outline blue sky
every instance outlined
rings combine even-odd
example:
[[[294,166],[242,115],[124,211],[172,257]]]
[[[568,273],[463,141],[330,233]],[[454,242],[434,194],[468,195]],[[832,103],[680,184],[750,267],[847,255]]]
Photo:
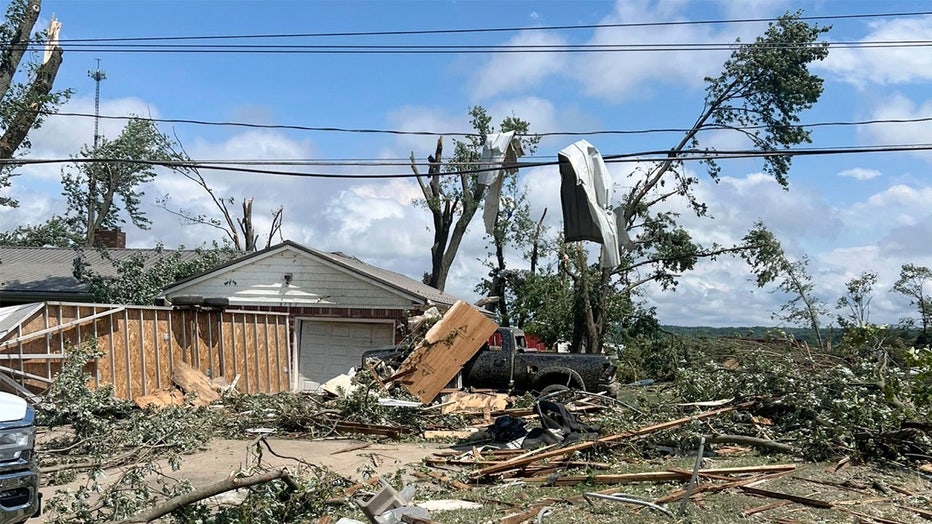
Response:
[[[101,85],[101,114],[227,122],[442,132],[468,132],[467,108],[480,103],[498,120],[511,113],[526,119],[537,132],[681,128],[689,126],[702,108],[703,77],[718,74],[728,51],[519,54],[400,54],[120,53],[96,45],[89,51],[67,50],[55,86],[76,90],[63,112],[94,113],[94,82],[86,75],[99,57],[108,77]],[[759,162],[725,161],[718,185],[702,175],[698,193],[709,203],[713,221],[683,216],[701,241],[735,244],[756,220],[762,220],[778,235],[791,257],[808,256],[818,296],[833,305],[845,281],[867,270],[880,273],[871,319],[882,324],[913,313],[906,301],[889,291],[903,262],[932,266],[930,153],[876,153],[796,158],[788,192],[760,173]],[[802,8],[806,17],[929,11],[927,2],[755,1],[400,2],[43,0],[41,24],[54,14],[62,22],[62,40],[139,37],[265,35],[523,27],[766,18]],[[285,206],[283,237],[318,249],[343,252],[417,279],[429,266],[429,215],[411,202],[420,194],[414,180],[332,180],[213,172],[207,177],[222,196],[253,196],[259,230],[264,232],[272,209]],[[825,78],[825,91],[818,105],[801,116],[802,123],[924,118],[932,115],[932,55],[927,47],[836,49],[815,70]],[[434,137],[161,124],[162,131],[176,134],[191,157],[205,160],[354,158],[400,160],[432,152]],[[726,43],[751,40],[764,30],[765,22],[537,31],[202,41],[209,44],[454,45],[675,43]],[[646,288],[645,303],[656,307],[661,322],[685,325],[774,325],[771,315],[787,298],[755,287],[743,262],[724,258],[684,276],[675,294]],[[169,193],[172,206],[214,214],[204,194],[176,175],[164,174],[145,190],[152,230],[127,230],[129,247],[196,245],[220,238],[213,229],[187,226],[153,204],[156,197]],[[64,208],[57,166],[23,168],[10,193],[22,202],[18,209],[0,208],[0,230],[37,221]],[[831,19],[827,39],[834,42],[932,40],[932,16]],[[813,148],[932,143],[932,123],[815,127]],[[66,158],[94,139],[91,118],[53,117],[32,138],[31,158]],[[482,269],[486,242],[476,221],[453,270],[446,290],[470,300]],[[554,167],[524,169],[520,175],[538,214],[546,206],[553,231],[560,229],[559,176]],[[586,136],[605,155],[670,148],[680,137],[674,133]],[[551,137],[542,142],[536,155],[549,159],[577,138]],[[312,168],[316,171],[409,173],[407,166],[391,168]],[[723,149],[743,147],[736,138],[719,132],[705,142]],[[118,120],[101,120],[101,134],[115,138],[123,124]],[[631,165],[610,164],[613,178],[622,187]]]

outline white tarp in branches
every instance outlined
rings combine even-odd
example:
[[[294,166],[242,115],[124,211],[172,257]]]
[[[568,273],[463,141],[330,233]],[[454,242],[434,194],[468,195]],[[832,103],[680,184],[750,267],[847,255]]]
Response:
[[[565,242],[587,240],[602,244],[601,266],[606,269],[620,265],[616,220],[610,205],[613,191],[611,178],[604,161],[598,150],[586,140],[581,140],[560,151],[558,155],[561,178],[561,202],[564,219],[564,232]]]
[[[494,231],[495,222],[500,205],[502,184],[505,174],[513,174],[517,172],[517,168],[501,169],[494,169],[505,164],[513,164],[517,162],[517,158],[523,156],[524,152],[520,140],[516,139],[514,131],[498,133],[488,135],[484,145],[479,167],[484,170],[478,173],[478,183],[489,187],[485,200],[485,204],[483,216],[486,232],[491,235]]]

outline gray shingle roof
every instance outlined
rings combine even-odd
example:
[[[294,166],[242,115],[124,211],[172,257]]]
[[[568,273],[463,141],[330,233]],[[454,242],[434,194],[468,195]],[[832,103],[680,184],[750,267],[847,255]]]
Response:
[[[64,248],[0,247],[0,294],[34,294],[43,296],[47,295],[57,299],[73,295],[75,299],[86,298],[87,288],[73,277],[74,260],[82,255],[82,250]],[[85,260],[93,270],[105,276],[114,274],[113,265],[93,249],[83,251]],[[116,260],[125,260],[136,254],[154,258],[158,255],[158,251],[153,249],[109,249],[108,253]],[[192,250],[182,251],[182,259],[186,260],[196,257],[196,252]],[[163,255],[174,251],[165,249]]]
[[[55,300],[80,301],[90,300],[85,286],[72,277],[74,260],[81,254],[80,250],[60,248],[0,247],[0,303],[6,297],[15,297],[21,303],[25,297],[35,297],[35,301]],[[376,267],[341,253],[329,253],[306,247],[291,241],[286,241],[275,246],[236,259],[210,270],[175,283],[172,287],[283,247],[290,246],[401,291],[423,299],[426,304],[453,305],[458,299],[453,296],[401,274]],[[106,276],[114,274],[112,264],[101,257],[95,249],[84,251],[85,259],[96,272]],[[155,258],[159,252],[154,249],[109,249],[108,253],[116,260],[125,260],[137,253]],[[198,256],[194,250],[181,251],[183,260],[188,260]],[[174,251],[165,249],[163,255]]]

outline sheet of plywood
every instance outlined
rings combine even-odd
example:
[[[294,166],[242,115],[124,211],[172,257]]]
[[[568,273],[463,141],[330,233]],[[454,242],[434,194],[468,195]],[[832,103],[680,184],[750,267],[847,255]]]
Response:
[[[496,330],[498,325],[483,314],[479,310],[463,301],[458,301],[427,333],[424,340],[408,357],[399,369],[399,373],[410,372],[400,382],[411,394],[417,397],[425,404],[431,402]]]

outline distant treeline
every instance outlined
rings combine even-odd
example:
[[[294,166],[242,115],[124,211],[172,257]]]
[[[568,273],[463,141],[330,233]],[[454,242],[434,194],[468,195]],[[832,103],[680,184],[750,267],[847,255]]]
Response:
[[[762,340],[793,340],[804,341],[813,346],[816,339],[813,330],[805,328],[789,327],[766,327],[762,326],[744,327],[674,326],[670,325],[661,325],[661,329],[665,332],[676,335],[694,337],[706,337],[719,338],[723,337]],[[911,344],[921,332],[917,329],[907,329],[890,327],[892,333]],[[830,328],[823,331],[823,336],[834,344],[840,342],[844,332],[838,328]]]

